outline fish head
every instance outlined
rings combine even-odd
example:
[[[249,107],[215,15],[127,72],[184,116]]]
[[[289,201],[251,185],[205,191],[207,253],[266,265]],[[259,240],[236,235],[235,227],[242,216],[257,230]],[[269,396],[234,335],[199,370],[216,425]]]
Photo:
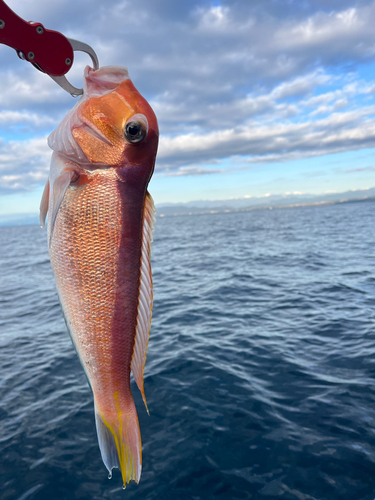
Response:
[[[68,114],[54,132],[49,136],[49,145],[55,151],[75,162],[82,168],[90,170],[101,168],[115,168],[119,176],[129,178],[135,177],[139,181],[140,175],[147,183],[153,173],[158,143],[158,126],[156,117],[151,107],[135,88],[128,75],[126,68],[115,66],[107,66],[95,71],[91,67],[86,67],[84,75],[84,95],[78,103]]]

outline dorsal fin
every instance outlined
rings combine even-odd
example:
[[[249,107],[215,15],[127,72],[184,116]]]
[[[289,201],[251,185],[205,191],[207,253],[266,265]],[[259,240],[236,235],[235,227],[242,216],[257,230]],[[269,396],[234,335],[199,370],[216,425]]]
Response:
[[[143,218],[142,247],[140,277],[138,308],[135,343],[131,366],[132,373],[139,389],[148,413],[148,409],[144,392],[144,385],[143,376],[146,359],[148,342],[151,325],[152,307],[153,299],[151,264],[151,250],[152,234],[156,217],[156,212],[151,195],[147,192],[144,205]]]

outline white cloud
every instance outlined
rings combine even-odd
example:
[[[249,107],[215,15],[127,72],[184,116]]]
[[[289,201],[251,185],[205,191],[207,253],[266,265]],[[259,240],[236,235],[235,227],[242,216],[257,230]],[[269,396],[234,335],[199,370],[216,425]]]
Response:
[[[165,175],[166,176],[183,176],[187,175],[194,176],[201,175],[214,174],[222,172],[222,170],[218,169],[206,168],[202,168],[194,166],[186,166],[182,167],[181,167],[177,170],[168,171]]]
[[[282,39],[282,43],[287,44],[293,44],[297,42],[300,44],[309,45],[319,43],[328,43],[333,40],[336,40],[338,34],[348,36],[353,35],[357,35],[359,30],[363,29],[367,25],[363,18],[364,10],[360,11],[360,16],[356,8],[351,8],[340,12],[318,13],[297,25],[289,31],[289,37],[282,37],[282,32],[278,33]]]
[[[352,110],[332,113],[328,116],[320,119],[301,119],[297,122],[284,120],[263,120],[261,116],[247,125],[242,125],[204,133],[197,132],[169,137],[161,137],[157,170],[178,168],[194,161],[199,163],[236,156],[249,156],[251,162],[258,162],[283,161],[300,157],[309,157],[375,146],[375,105]]]
[[[73,16],[70,2],[37,0],[30,5],[20,0],[13,0],[11,7],[23,17],[39,19],[47,28],[56,29],[90,44],[97,50],[101,64],[119,64],[127,66],[136,86],[152,104],[159,119],[161,135],[157,171],[172,175],[200,175],[222,171],[207,167],[206,163],[231,158],[242,159],[242,165],[315,156],[374,146],[375,109],[373,103],[375,84],[361,81],[355,71],[357,64],[375,60],[375,0],[334,0],[302,2],[237,2],[233,0],[214,6],[208,0],[185,2],[145,0],[142,5],[126,0],[116,0],[109,5],[95,0],[83,0],[75,5]],[[50,132],[75,101],[49,78],[18,58],[12,50],[0,48],[4,63],[0,72],[0,137],[9,137],[9,131],[22,127],[44,136],[23,142],[21,134],[14,141],[0,141],[0,161],[1,189],[26,190],[43,181],[48,167],[50,153],[44,142],[46,133]],[[90,59],[81,54],[66,77],[77,85],[81,84],[83,67]]]
[[[305,95],[312,92],[319,86],[328,83],[332,78],[321,70],[319,70],[312,73],[302,76],[296,78],[290,81],[283,82],[272,90],[270,96],[276,99],[281,99],[291,97],[295,97],[301,95]]]
[[[373,166],[369,166],[365,167],[359,167],[351,169],[349,169],[345,170],[345,173],[350,173],[367,172],[371,172],[375,171],[375,167]]]
[[[198,30],[201,30],[203,32],[209,32],[226,31],[229,27],[229,21],[228,17],[229,13],[229,8],[221,6],[212,6],[208,8],[199,8],[196,13],[197,17],[199,18],[198,23]]]
[[[10,192],[15,190],[28,191],[33,189],[37,185],[44,184],[48,176],[49,165],[51,156],[51,150],[47,147],[46,136],[24,141],[9,141],[11,142],[0,141],[0,192]]]
[[[19,124],[23,125],[26,123],[36,126],[46,126],[57,125],[56,121],[53,117],[39,114],[37,113],[32,113],[25,111],[18,111],[4,110],[0,112],[0,126],[14,124]]]
[[[19,71],[9,71],[2,75],[0,82],[0,106],[7,108],[16,108],[29,106],[35,103],[50,103],[61,98],[61,92],[58,86],[46,75],[36,70],[26,62],[21,62],[22,65],[28,65],[20,68]]]

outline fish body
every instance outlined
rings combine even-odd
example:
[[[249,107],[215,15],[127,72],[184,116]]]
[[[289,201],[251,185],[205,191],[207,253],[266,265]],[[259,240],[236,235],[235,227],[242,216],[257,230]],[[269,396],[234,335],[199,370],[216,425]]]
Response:
[[[65,319],[73,342],[93,392],[98,439],[103,460],[109,472],[115,467],[120,468],[125,486],[130,480],[139,481],[142,467],[141,440],[137,415],[130,387],[131,370],[147,407],[143,386],[143,374],[151,322],[152,300],[152,283],[150,254],[155,211],[147,186],[153,172],[158,142],[158,128],[156,118],[150,106],[134,87],[123,67],[105,67],[95,71],[86,67],[85,74],[84,95],[49,138],[49,144],[53,151],[50,174],[41,203],[41,219],[43,223],[48,210],[48,235],[50,258]]]

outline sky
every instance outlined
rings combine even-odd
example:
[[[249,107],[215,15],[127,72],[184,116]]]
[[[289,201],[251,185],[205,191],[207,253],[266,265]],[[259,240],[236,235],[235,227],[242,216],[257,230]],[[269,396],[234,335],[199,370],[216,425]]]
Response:
[[[293,193],[319,194],[375,187],[375,0],[235,0],[231,1],[181,0],[125,0],[106,2],[95,0],[7,0],[8,5],[24,19],[41,22],[44,26],[91,45],[98,54],[100,65],[119,65],[127,67],[133,83],[154,109],[159,120],[160,139],[158,156],[150,190],[157,204]],[[0,51],[0,214],[37,212],[43,188],[47,178],[51,154],[46,139],[76,101],[47,76],[18,58],[14,50],[2,45]],[[74,85],[82,87],[83,68],[91,61],[86,54],[76,54],[74,64],[67,77]]]

